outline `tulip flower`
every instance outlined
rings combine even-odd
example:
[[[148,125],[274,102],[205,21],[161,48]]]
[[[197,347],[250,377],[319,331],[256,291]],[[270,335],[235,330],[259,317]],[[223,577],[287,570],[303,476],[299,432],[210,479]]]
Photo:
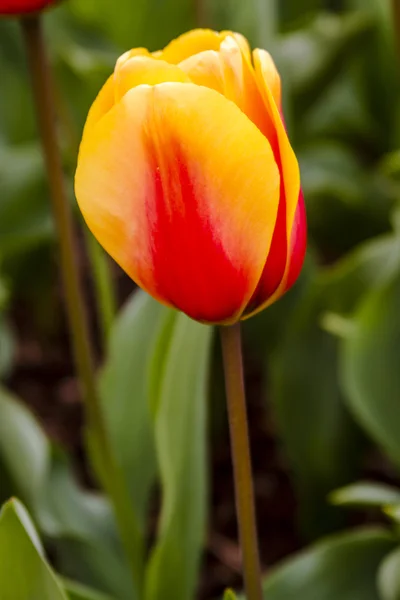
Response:
[[[0,0],[0,15],[20,15],[37,12],[47,7],[52,4],[54,4],[56,0]]]
[[[264,49],[251,52],[246,40],[237,33],[196,30],[180,36],[161,51],[151,53],[142,48],[131,50],[119,58],[114,70],[91,107],[83,133],[75,181],[76,198],[89,228],[106,250],[136,283],[161,302],[184,312],[194,319],[208,323],[230,324],[256,313],[277,300],[296,281],[302,266],[306,243],[306,221],[297,160],[289,142],[282,116],[280,78],[270,55]]]

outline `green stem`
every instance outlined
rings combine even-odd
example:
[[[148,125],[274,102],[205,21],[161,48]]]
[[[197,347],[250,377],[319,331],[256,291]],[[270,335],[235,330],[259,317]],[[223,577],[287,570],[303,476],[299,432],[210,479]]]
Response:
[[[252,478],[248,428],[243,373],[240,323],[230,326],[221,326],[220,331],[222,346],[229,423],[234,472],[236,507],[242,553],[243,569],[246,596],[246,600],[262,600],[261,574],[256,525],[253,484]]]
[[[108,262],[108,257],[102,248],[89,230],[85,226],[85,231],[86,245],[91,264],[97,304],[98,317],[103,337],[103,342],[104,348],[107,348],[110,333],[116,312],[116,300],[110,266]]]
[[[194,0],[194,5],[195,21],[196,27],[206,27],[208,24],[208,18],[206,2],[208,0]]]
[[[84,226],[85,240],[85,244],[91,268],[95,292],[95,297],[96,307],[99,325],[102,333],[103,343],[102,345],[105,352],[108,347],[109,334],[117,311],[116,293],[109,260],[105,252],[97,242],[92,234],[86,226]],[[64,137],[67,141],[68,157],[68,164],[76,165],[76,158],[79,148],[79,139],[75,123],[73,119],[68,106],[63,97],[60,93],[58,87],[54,85],[56,113],[60,120],[61,132]]]
[[[49,184],[53,214],[60,251],[61,270],[65,293],[65,299],[75,360],[87,411],[89,435],[97,450],[97,458],[103,474],[103,482],[112,502],[122,541],[130,564],[135,585],[140,585],[143,570],[142,567],[141,536],[120,471],[113,455],[97,389],[92,356],[92,351],[83,299],[74,252],[73,223],[64,180],[61,157],[57,139],[54,102],[51,74],[47,59],[39,15],[21,19],[21,23],[30,73],[39,129]]]

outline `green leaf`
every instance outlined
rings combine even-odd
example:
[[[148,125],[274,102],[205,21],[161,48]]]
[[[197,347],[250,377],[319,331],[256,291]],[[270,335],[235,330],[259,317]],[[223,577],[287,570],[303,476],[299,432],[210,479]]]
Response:
[[[116,599],[81,584],[74,581],[63,578],[61,581],[64,589],[68,596],[69,600],[116,600]]]
[[[346,316],[352,311],[363,296],[370,290],[383,285],[400,270],[400,237],[395,233],[375,239],[362,245],[334,266],[324,269],[317,273],[298,301],[298,306],[286,320],[286,329],[271,357],[267,357],[271,389],[268,398],[273,402],[277,417],[278,430],[293,469],[300,499],[300,514],[304,531],[310,535],[319,534],[325,528],[330,528],[340,516],[326,505],[326,495],[337,487],[350,482],[356,475],[360,450],[357,431],[346,410],[346,400],[338,376],[340,343],[324,330],[327,312],[331,311]]]
[[[329,531],[343,516],[326,504],[326,495],[334,488],[351,480],[355,474],[358,457],[358,434],[345,408],[337,377],[337,341],[320,327],[319,318],[325,301],[324,288],[315,284],[301,301],[288,322],[285,336],[269,362],[271,391],[268,397],[273,401],[279,433],[294,473],[300,504],[300,518],[303,531],[309,538]]]
[[[383,510],[385,511],[383,512],[397,524],[395,525],[400,525],[400,504],[398,503],[399,504],[394,504],[385,506]]]
[[[148,392],[148,371],[162,317],[171,312],[142,291],[136,291],[132,296],[118,316],[112,330],[107,358],[99,379],[100,389],[105,417],[116,457],[124,475],[135,512],[144,529],[148,497],[155,480],[156,468],[153,427],[151,422]]]
[[[390,553],[383,561],[380,566],[378,576],[378,584],[381,600],[399,600],[400,596],[400,547],[398,547]]]
[[[377,443],[381,445],[397,464],[400,465],[400,439],[398,434],[400,423],[400,406],[398,399],[400,392],[400,371],[398,367],[398,358],[400,351],[400,321],[398,308],[400,303],[400,276],[398,275],[387,284],[370,292],[355,313],[353,333],[342,341],[341,376],[348,403],[356,418]]]
[[[276,568],[266,580],[264,586],[265,597],[269,600],[296,600],[300,598],[306,600],[380,600],[376,583],[377,570],[382,559],[395,546],[395,541],[387,531],[378,528],[348,532],[326,538],[296,556],[292,557]]]
[[[380,507],[393,504],[400,503],[400,490],[391,486],[374,482],[362,481],[336,490],[330,494],[330,501],[336,505],[363,506]]]
[[[296,110],[309,109],[312,104],[316,102],[324,91],[347,62],[353,50],[358,48],[361,40],[368,34],[372,27],[371,19],[361,12],[350,14],[338,15],[326,13],[320,13],[308,26],[280,37],[276,50],[276,59],[295,97]]]
[[[321,272],[321,283],[325,288],[326,299],[325,304],[326,308],[344,314],[352,313],[362,298],[371,290],[382,286],[400,271],[400,237],[398,231],[369,240],[357,247],[332,267],[328,267]]]
[[[380,125],[382,138],[385,149],[390,145],[397,147],[398,127],[394,126],[398,115],[398,105],[399,83],[397,68],[397,46],[395,36],[393,9],[393,2],[389,0],[346,0],[350,9],[354,9],[359,13],[369,14],[374,27],[365,44],[360,46],[359,59],[359,83],[362,87],[363,95],[369,104],[371,119]]]
[[[37,515],[41,528],[52,541],[57,558],[57,563],[62,574],[80,581],[101,591],[114,595],[118,598],[133,597],[131,575],[121,545],[112,510],[108,501],[99,494],[81,489],[75,481],[65,459],[60,452],[54,456]]]
[[[390,198],[379,191],[379,179],[377,173],[371,169],[366,170],[356,152],[347,145],[336,142],[319,140],[299,150],[298,156],[302,174],[302,183],[307,203],[307,211],[310,233],[321,250],[334,255],[343,253],[369,237],[385,232],[390,225],[388,215],[391,204]],[[375,201],[379,192],[380,202]]]
[[[208,362],[212,328],[198,323],[179,313],[176,318],[168,348],[164,355],[164,364],[160,370],[159,398],[156,403],[155,425],[157,454],[162,484],[162,507],[157,541],[151,553],[146,579],[145,600],[156,600],[160,598],[173,598],[177,600],[186,600],[193,596],[205,534],[206,502],[206,413]]]
[[[235,593],[232,589],[226,589],[223,596],[223,600],[237,600],[237,597]]]
[[[0,596],[2,600],[68,600],[56,577],[45,559],[33,524],[25,508],[19,501],[14,499],[10,501],[4,506],[0,515]]]
[[[62,572],[102,590],[128,597],[132,595],[131,579],[120,544],[112,511],[107,501],[98,494],[81,490],[74,479],[66,459],[60,451],[52,453],[48,440],[34,417],[23,404],[3,388],[0,388],[0,492],[3,500],[14,494],[21,495],[28,505],[42,531],[52,542]]]
[[[50,454],[49,444],[42,430],[29,410],[14,396],[5,389],[0,387],[0,468],[2,473],[0,491],[0,501],[3,501],[12,494],[18,493],[31,508],[37,505],[41,493],[44,487],[49,466]]]
[[[352,62],[346,61],[346,67],[340,77],[335,79],[319,94],[319,98],[305,113],[302,119],[296,122],[296,134],[300,139],[321,141],[329,139],[337,144],[340,140],[348,143],[346,147],[350,150],[354,142],[365,144],[366,149],[378,142],[380,133],[378,126],[371,118],[367,101],[357,80],[354,76],[354,66]]]

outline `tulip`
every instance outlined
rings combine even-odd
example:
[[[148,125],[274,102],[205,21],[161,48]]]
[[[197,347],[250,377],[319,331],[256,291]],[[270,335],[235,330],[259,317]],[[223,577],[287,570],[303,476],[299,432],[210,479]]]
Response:
[[[230,324],[253,315],[278,299],[296,280],[302,267],[306,243],[306,221],[297,160],[289,142],[282,116],[280,78],[272,59],[266,51],[258,49],[251,52],[246,40],[237,33],[194,30],[174,40],[161,51],[151,53],[142,48],[131,50],[119,58],[114,70],[91,107],[85,126],[79,153],[75,182],[76,198],[89,228],[106,250],[136,283],[161,302],[184,312],[192,318],[207,323]]]
[[[37,12],[43,9],[56,2],[56,0],[0,0],[0,15],[20,15]]]

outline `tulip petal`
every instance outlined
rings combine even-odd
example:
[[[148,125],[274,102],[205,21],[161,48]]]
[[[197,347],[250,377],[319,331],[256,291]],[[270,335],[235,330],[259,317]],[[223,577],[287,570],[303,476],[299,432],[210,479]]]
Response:
[[[208,50],[192,55],[179,63],[180,69],[186,73],[194,83],[214,89],[236,104],[257,126],[264,135],[269,139],[273,146],[274,152],[279,150],[273,122],[265,109],[264,101],[256,82],[254,72],[246,57],[245,45],[243,51],[240,42],[241,36],[234,35],[229,32],[224,32],[219,51]]]
[[[230,31],[226,30],[221,32],[222,41],[228,37],[233,37],[247,60],[251,62],[251,49],[249,44],[246,38],[242,34],[235,32]]]
[[[137,56],[124,62],[121,66],[117,65],[114,73],[115,95],[116,102],[127,92],[134,87],[142,84],[153,85],[165,82],[175,82],[190,83],[189,77],[177,66],[155,58],[144,56]]]
[[[300,274],[303,264],[304,258],[306,251],[307,238],[306,215],[304,199],[302,191],[300,191],[299,199],[296,211],[292,230],[290,248],[290,262],[288,268],[288,272],[285,291],[289,289],[295,282]]]
[[[206,50],[213,50],[218,51],[221,41],[221,34],[215,31],[208,29],[196,29],[184,34],[183,34],[169,43],[160,53],[156,52],[156,56],[172,64],[177,64],[180,62],[193,55]]]
[[[232,322],[238,319],[252,295],[262,272],[272,239],[279,200],[279,174],[269,142],[235,105],[213,90],[191,84],[164,83],[154,86],[139,86],[124,95],[120,102],[84,137],[81,146],[76,177],[76,195],[85,219],[96,237],[133,280],[160,301],[178,308],[197,320],[209,322]]]
[[[124,64],[125,63],[131,59],[140,56],[145,56],[150,57],[153,55],[145,48],[141,47],[137,47],[130,50],[121,55],[117,60],[116,65],[116,69],[117,69],[121,68]]]
[[[252,68],[236,39],[232,36],[227,36],[221,44],[219,54],[224,65],[225,85],[225,95],[236,103],[241,109],[257,126],[260,130],[271,142],[274,135],[274,129],[268,113],[266,112],[262,96],[256,82]]]
[[[254,52],[254,60],[256,65],[256,70],[258,78],[262,73],[262,77],[272,94],[278,108],[280,109],[281,105],[281,81],[279,73],[271,56],[267,51],[260,49],[256,49]]]
[[[115,100],[114,83],[114,76],[111,75],[101,89],[93,103],[89,111],[84,128],[84,134],[87,134],[97,123],[114,105]]]
[[[206,50],[191,56],[179,63],[179,68],[188,75],[191,81],[197,85],[201,85],[215,90],[225,96],[225,84],[224,67],[219,52],[212,50]]]
[[[255,73],[258,84],[264,100],[266,110],[274,124],[278,146],[278,153],[274,153],[281,175],[281,195],[277,220],[277,225],[270,251],[261,279],[246,311],[246,318],[262,310],[277,300],[288,288],[288,279],[291,261],[292,232],[300,196],[300,177],[298,163],[290,144],[282,118],[269,84],[271,80],[276,92],[276,78],[272,77],[271,60],[263,50],[255,50],[253,54]],[[275,144],[270,137],[272,146],[275,152]],[[300,210],[299,216],[305,216]],[[285,257],[284,266],[281,257]]]

